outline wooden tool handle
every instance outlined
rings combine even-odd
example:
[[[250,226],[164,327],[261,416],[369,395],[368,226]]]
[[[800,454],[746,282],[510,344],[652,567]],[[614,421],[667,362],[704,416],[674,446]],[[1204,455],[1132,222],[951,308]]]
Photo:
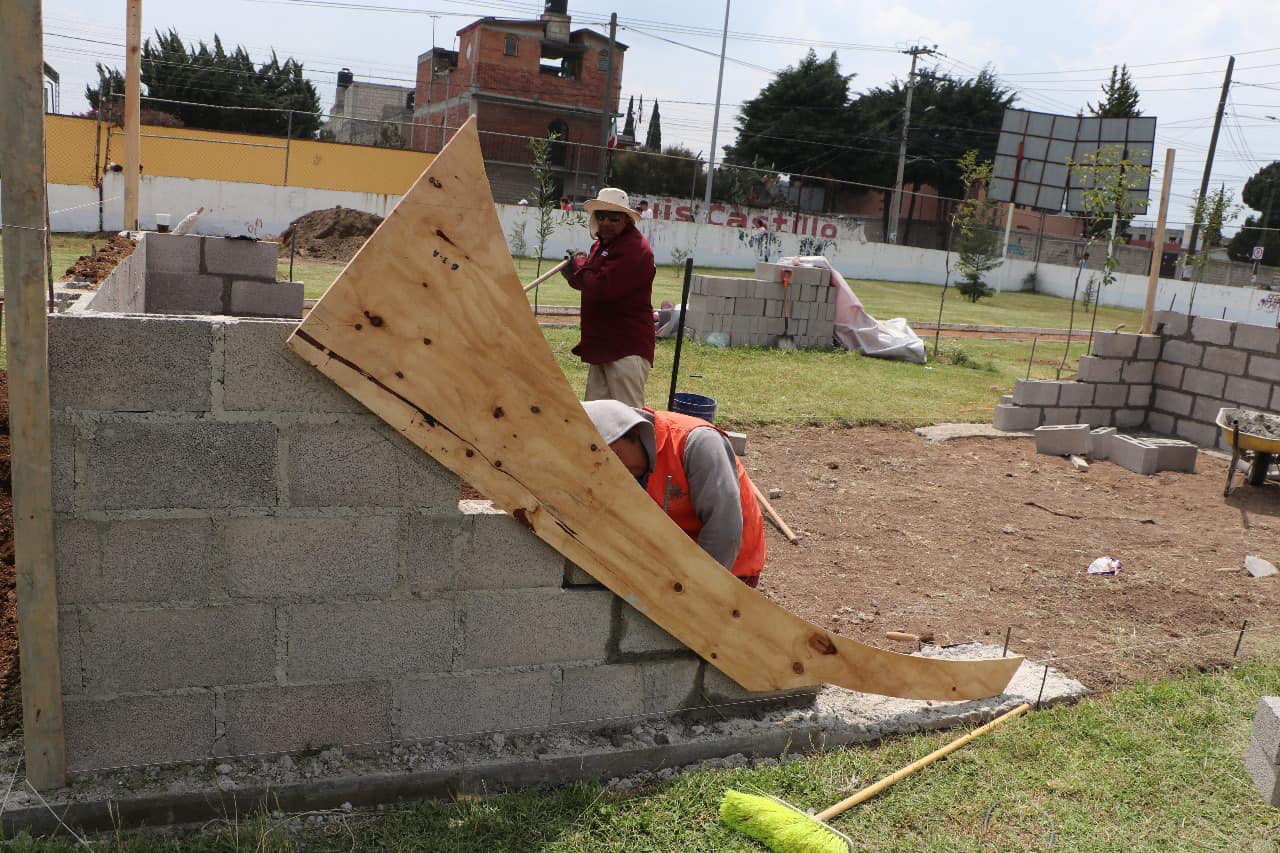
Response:
[[[903,768],[887,777],[818,813],[815,818],[821,821],[827,821],[854,806],[875,796],[895,783],[931,763],[947,755],[965,745],[974,739],[992,730],[1003,723],[1028,711],[1030,706],[1027,702],[1019,706]]]
[[[917,635],[909,633],[896,631],[888,631],[885,635],[886,638],[892,640],[912,642],[918,642],[921,638]]]
[[[528,292],[562,270],[569,262],[571,258],[566,258],[548,271],[537,278],[529,284],[524,286],[524,292]]]
[[[777,527],[784,536],[792,545],[798,543],[798,538],[785,522],[781,518],[772,507],[758,487],[752,482],[753,489],[758,502],[769,518]]]

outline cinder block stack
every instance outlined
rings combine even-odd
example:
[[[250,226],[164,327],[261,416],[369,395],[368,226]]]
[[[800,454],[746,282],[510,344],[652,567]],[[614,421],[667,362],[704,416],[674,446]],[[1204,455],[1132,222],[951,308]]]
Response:
[[[1265,696],[1260,699],[1255,715],[1253,732],[1245,759],[1245,767],[1266,804],[1275,807],[1280,807],[1280,697]]]
[[[708,335],[715,332],[728,333],[730,346],[771,346],[786,332],[800,348],[830,348],[833,343],[835,311],[835,291],[831,286],[829,269],[803,266],[787,266],[792,273],[787,298],[790,304],[790,320],[784,322],[784,290],[782,282],[782,264],[757,263],[755,278],[693,276],[686,325],[696,340],[705,340]]]

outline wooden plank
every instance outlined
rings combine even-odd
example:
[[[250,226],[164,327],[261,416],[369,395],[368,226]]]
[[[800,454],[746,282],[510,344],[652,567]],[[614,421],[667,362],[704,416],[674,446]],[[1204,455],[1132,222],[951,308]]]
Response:
[[[47,230],[44,159],[41,0],[17,0],[0,5],[0,128],[0,208],[3,212],[3,266],[5,283],[12,492],[19,646],[22,686],[25,765],[28,779],[38,788],[59,786],[66,782],[52,516],[51,446],[45,284]]]
[[[290,339],[288,345],[345,390],[543,539],[746,689],[775,690],[830,683],[866,692],[926,699],[978,699],[1001,693],[1021,661],[1017,658],[965,661],[918,658],[873,648],[830,633],[795,616],[734,578],[684,535],[636,483],[590,423],[530,312],[491,199],[473,119],[454,137],[347,266]]]

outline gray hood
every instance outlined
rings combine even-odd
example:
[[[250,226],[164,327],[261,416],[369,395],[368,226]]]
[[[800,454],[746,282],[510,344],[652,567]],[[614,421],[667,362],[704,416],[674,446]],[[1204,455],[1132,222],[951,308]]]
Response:
[[[597,400],[584,402],[583,407],[595,427],[607,444],[612,444],[637,426],[641,426],[637,434],[648,456],[648,466],[645,476],[652,473],[656,456],[656,439],[652,415],[641,409],[637,409],[615,400]]]

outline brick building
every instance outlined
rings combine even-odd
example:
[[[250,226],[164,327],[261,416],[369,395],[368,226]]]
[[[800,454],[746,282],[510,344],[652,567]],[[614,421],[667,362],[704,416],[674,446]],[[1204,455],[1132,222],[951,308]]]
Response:
[[[589,29],[571,30],[566,0],[547,0],[545,13],[537,20],[512,20],[484,17],[458,30],[458,51],[435,48],[419,56],[412,148],[436,152],[470,116],[476,116],[492,191],[497,202],[512,202],[533,196],[530,151],[526,137],[555,135],[566,144],[552,145],[551,157],[556,176],[556,194],[582,199],[597,194],[600,156],[600,146],[603,115],[617,116],[625,44],[615,43],[612,85],[606,98],[605,89],[610,62],[608,37]]]
[[[407,147],[415,89],[391,85],[356,81],[350,70],[343,68],[338,75],[334,102],[327,125],[333,136],[333,141],[387,147]]]

